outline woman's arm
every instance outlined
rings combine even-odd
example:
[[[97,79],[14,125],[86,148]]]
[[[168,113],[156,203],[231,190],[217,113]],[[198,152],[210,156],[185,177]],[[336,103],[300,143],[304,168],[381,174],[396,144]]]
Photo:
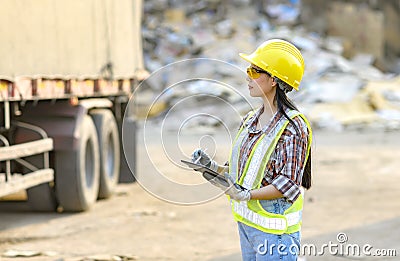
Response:
[[[272,185],[270,183],[269,185],[262,187],[258,189],[252,190],[250,192],[250,199],[253,200],[269,200],[283,197],[283,194],[277,189]]]

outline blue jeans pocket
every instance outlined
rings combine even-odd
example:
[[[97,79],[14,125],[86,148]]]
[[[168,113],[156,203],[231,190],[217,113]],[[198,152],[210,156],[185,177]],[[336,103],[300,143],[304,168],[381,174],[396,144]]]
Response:
[[[277,209],[277,204],[278,204],[275,199],[273,200],[260,200],[260,203],[264,210],[270,213],[276,213]]]
[[[279,214],[283,214],[292,204],[289,202],[288,202],[283,198],[277,198],[279,199],[267,200],[260,200],[260,203],[264,210],[271,213]]]

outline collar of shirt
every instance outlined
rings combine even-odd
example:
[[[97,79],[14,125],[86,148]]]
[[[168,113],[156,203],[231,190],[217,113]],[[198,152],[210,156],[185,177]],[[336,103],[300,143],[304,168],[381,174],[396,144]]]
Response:
[[[248,131],[248,133],[253,134],[267,133],[267,132],[271,131],[276,124],[282,116],[282,114],[278,111],[276,112],[269,122],[269,123],[262,127],[262,129],[257,129],[257,124],[260,116],[264,111],[264,106],[261,106],[250,118],[246,123],[245,125]]]

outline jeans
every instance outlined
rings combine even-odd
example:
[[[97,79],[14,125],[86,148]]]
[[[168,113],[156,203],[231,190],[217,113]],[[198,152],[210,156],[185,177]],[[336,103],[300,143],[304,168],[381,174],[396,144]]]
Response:
[[[246,225],[240,222],[238,222],[240,241],[243,261],[262,261],[266,260],[271,261],[278,260],[289,261],[293,261],[297,260],[298,252],[300,248],[300,232],[296,232],[291,234],[286,234],[278,235],[267,233]],[[265,210],[272,213],[282,214],[291,204],[283,198],[271,200],[262,200],[261,203]]]

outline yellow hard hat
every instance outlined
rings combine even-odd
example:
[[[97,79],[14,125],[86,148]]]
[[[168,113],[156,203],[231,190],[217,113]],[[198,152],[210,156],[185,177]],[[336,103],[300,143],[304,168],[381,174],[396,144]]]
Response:
[[[266,71],[272,75],[270,76],[276,77],[293,87],[297,91],[304,73],[304,60],[299,50],[292,44],[284,40],[278,39],[271,39],[263,43],[252,53],[248,55],[241,53],[239,54],[242,58]]]

